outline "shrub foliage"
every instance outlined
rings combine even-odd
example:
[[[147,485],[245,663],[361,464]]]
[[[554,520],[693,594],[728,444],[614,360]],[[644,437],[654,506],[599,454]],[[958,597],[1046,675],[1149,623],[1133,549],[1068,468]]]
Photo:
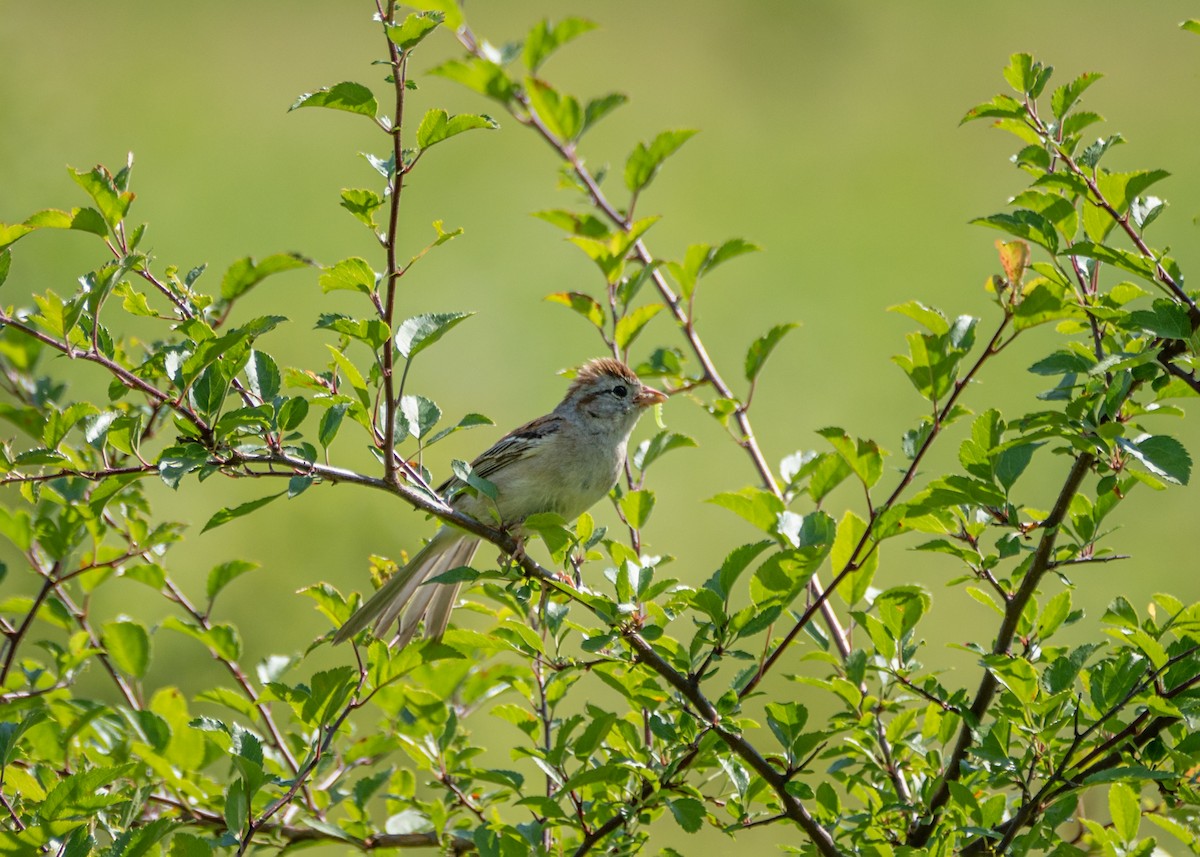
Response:
[[[38,230],[71,229],[97,245],[98,265],[77,283],[0,309],[0,363],[8,434],[0,445],[0,531],[23,564],[10,572],[27,592],[0,601],[0,852],[205,857],[324,841],[364,850],[428,846],[487,854],[635,852],[658,825],[727,833],[773,824],[800,854],[1149,853],[1163,834],[1197,849],[1197,696],[1200,683],[1200,607],[1163,593],[1141,610],[1118,595],[1101,617],[1085,617],[1072,601],[1077,566],[1119,560],[1106,521],[1130,497],[1189,481],[1191,457],[1163,426],[1200,387],[1194,368],[1200,312],[1176,262],[1149,242],[1165,202],[1150,193],[1165,171],[1113,172],[1101,165],[1117,134],[1092,140],[1101,117],[1080,106],[1097,73],[1050,86],[1051,68],[1018,53],[1003,72],[1010,89],[966,113],[1016,137],[1023,190],[978,224],[1003,232],[988,318],[953,317],[913,299],[892,308],[915,324],[895,362],[913,386],[916,417],[887,469],[881,445],[835,426],[776,466],[763,457],[751,422],[756,384],[791,323],[777,324],[747,343],[744,365],[717,367],[694,320],[704,277],[756,246],[743,239],[691,246],[679,260],[654,255],[644,200],[661,168],[695,133],[671,128],[637,145],[605,184],[580,155],[586,133],[627,100],[620,92],[583,100],[556,88],[541,72],[548,57],[595,26],[577,17],[535,25],[521,44],[497,47],[474,35],[458,6],[409,13],[388,1],[375,18],[387,79],[376,87],[346,81],[300,96],[292,107],[335,109],[378,128],[375,187],[343,190],[339,204],[378,240],[378,255],[319,265],[297,253],[239,259],[220,274],[168,265],[139,249],[145,226],[132,219],[131,165],[70,171],[87,204],[0,226],[0,284],[23,237]],[[748,487],[714,486],[711,501],[762,531],[699,570],[680,571],[641,550],[640,532],[655,509],[654,464],[696,441],[664,427],[638,447],[611,498],[623,527],[540,516],[525,523],[553,559],[451,570],[444,578],[467,582],[487,633],[459,628],[396,651],[364,633],[331,670],[308,665],[361,599],[313,579],[303,591],[322,616],[311,649],[247,663],[238,629],[221,619],[226,586],[257,566],[239,559],[212,567],[202,592],[182,585],[170,569],[186,527],[155,514],[147,489],[158,480],[181,492],[214,474],[258,479],[264,496],[216,512],[204,530],[333,482],[373,488],[513,551],[510,533],[456,513],[435,491],[422,454],[450,434],[491,422],[477,413],[454,418],[405,386],[410,364],[470,316],[458,311],[408,316],[398,286],[420,274],[422,258],[460,234],[437,220],[423,243],[398,229],[405,180],[427,158],[453,157],[452,137],[498,127],[492,115],[424,106],[412,83],[425,39],[454,37],[463,56],[422,71],[462,84],[465,98],[553,147],[575,206],[540,213],[586,255],[591,288],[551,294],[607,350],[676,395],[673,407],[703,407],[746,455]],[[961,570],[944,603],[973,599],[992,609],[994,622],[970,647],[980,666],[977,683],[957,684],[921,663],[930,594],[887,573],[884,557],[899,546],[943,554]],[[308,267],[323,292],[353,292],[359,311],[319,315],[315,334],[330,346],[324,365],[281,367],[269,348],[284,315],[248,316],[241,299],[274,273]],[[175,633],[224,666],[224,681],[192,697],[146,681],[157,641]],[[161,617],[149,624],[93,610],[93,593],[125,577],[161,596]],[[1022,414],[1002,414],[972,382],[1028,369],[1048,387]],[[470,726],[483,718],[504,721],[516,741],[507,758],[473,744]],[[1053,345],[1030,367],[1004,362],[1009,345],[1040,325]],[[1050,509],[1026,506],[1022,479],[1033,462],[1058,483]],[[957,441],[957,463],[946,473],[923,470],[931,448]],[[356,470],[338,452],[366,443],[378,463]],[[61,357],[92,367],[69,391]],[[1073,624],[1087,642],[1068,646],[1059,635]],[[84,694],[78,680],[88,671],[105,682]]]

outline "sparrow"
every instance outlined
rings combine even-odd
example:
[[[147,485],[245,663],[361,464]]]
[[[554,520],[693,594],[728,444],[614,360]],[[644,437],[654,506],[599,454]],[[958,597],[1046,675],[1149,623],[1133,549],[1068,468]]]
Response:
[[[467,487],[455,476],[436,489],[458,511],[485,522],[497,515],[503,527],[519,535],[521,521],[533,514],[553,512],[571,521],[608,494],[622,472],[629,438],[643,410],[666,400],[666,394],[645,385],[629,367],[615,358],[594,358],[579,369],[561,402],[549,413],[511,431],[470,463],[473,473],[493,483],[497,493],[495,501]],[[481,541],[479,537],[444,524],[408,564],[391,576],[334,634],[334,643],[343,642],[374,623],[374,634],[381,638],[393,622],[399,623],[392,645],[403,646],[413,639],[423,618],[426,637],[439,638],[445,630],[461,584],[425,583],[452,569],[469,565]]]

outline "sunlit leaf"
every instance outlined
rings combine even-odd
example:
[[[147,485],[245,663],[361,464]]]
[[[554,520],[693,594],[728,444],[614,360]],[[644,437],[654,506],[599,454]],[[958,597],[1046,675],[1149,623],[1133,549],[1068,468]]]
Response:
[[[372,92],[367,86],[353,82],[341,82],[331,87],[323,88],[312,93],[303,94],[290,106],[289,111],[304,107],[323,107],[351,112],[375,118],[379,107]]]
[[[411,317],[400,324],[395,336],[395,343],[402,357],[410,360],[423,350],[437,342],[442,336],[455,326],[474,313],[450,312],[448,313],[431,313]]]

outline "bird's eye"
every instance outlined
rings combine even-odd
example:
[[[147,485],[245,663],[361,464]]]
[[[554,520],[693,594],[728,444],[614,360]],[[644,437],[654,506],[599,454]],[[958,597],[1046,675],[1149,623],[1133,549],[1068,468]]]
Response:
[[[624,385],[618,385],[611,390],[612,393],[619,398],[622,398],[626,396],[628,391]]]

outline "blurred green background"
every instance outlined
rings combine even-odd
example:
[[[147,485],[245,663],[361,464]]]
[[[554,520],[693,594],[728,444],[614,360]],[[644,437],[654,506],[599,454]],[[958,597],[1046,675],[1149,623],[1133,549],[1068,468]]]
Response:
[[[1173,176],[1154,191],[1175,203],[1151,230],[1152,244],[1170,246],[1185,272],[1194,265],[1200,195],[1197,92],[1200,40],[1176,26],[1198,11],[1195,3],[1048,5],[1043,2],[882,4],[863,2],[522,2],[471,4],[468,17],[479,35],[496,43],[517,39],[539,18],[582,14],[603,25],[551,58],[543,75],[582,98],[623,90],[632,100],[586,137],[582,152],[591,166],[614,165],[613,196],[623,202],[619,174],[631,145],[669,127],[702,129],[667,166],[640,203],[640,215],[663,214],[647,241],[660,257],[679,258],[689,243],[744,236],[767,251],[734,261],[707,281],[700,297],[700,330],[728,380],[737,380],[747,343],[781,320],[804,323],[773,355],[751,412],[769,460],[821,444],[813,430],[832,424],[877,440],[900,462],[899,437],[922,416],[922,402],[890,360],[912,323],[884,309],[911,298],[996,323],[981,283],[998,268],[993,243],[1000,233],[967,224],[970,218],[997,212],[1025,183],[1008,159],[1017,141],[980,123],[957,125],[965,110],[1006,87],[999,73],[1012,51],[1029,51],[1058,69],[1053,86],[1087,70],[1107,75],[1084,99],[1109,120],[1094,133],[1122,132],[1130,143],[1105,156],[1110,169],[1166,168]],[[239,257],[294,249],[327,264],[352,254],[380,258],[366,231],[337,205],[340,188],[375,186],[377,177],[358,152],[382,152],[387,139],[362,117],[320,110],[286,111],[298,94],[348,79],[382,88],[379,41],[367,2],[0,2],[0,222],[15,222],[37,209],[84,204],[64,167],[119,166],[135,152],[133,220],[150,222],[146,242],[161,266],[210,265],[200,284],[214,290],[226,266]],[[413,175],[403,198],[404,241],[414,252],[428,240],[435,218],[466,234],[429,257],[404,280],[400,314],[465,309],[479,313],[416,362],[410,388],[436,399],[450,419],[478,410],[497,422],[436,447],[427,465],[444,474],[450,457],[471,457],[510,427],[550,409],[564,387],[555,373],[602,351],[584,321],[541,299],[549,292],[600,286],[592,263],[531,211],[575,205],[575,195],[556,189],[557,163],[545,144],[499,115],[501,131],[468,134],[432,151]],[[198,527],[217,509],[277,488],[212,478],[162,495],[161,512],[195,525],[168,566],[198,592],[211,565],[238,556],[264,563],[225,594],[220,618],[240,624],[251,663],[266,653],[299,650],[328,628],[297,588],[325,579],[345,591],[367,586],[366,556],[414,550],[433,525],[398,502],[345,486],[319,488],[202,536]],[[698,585],[731,547],[755,537],[748,525],[702,499],[756,481],[747,459],[698,408],[679,398],[666,407],[666,422],[702,444],[664,458],[651,481],[659,503],[647,530],[648,548],[677,556],[671,574]],[[1093,621],[1118,591],[1140,608],[1155,590],[1197,598],[1192,489],[1138,490],[1111,543],[1134,560],[1081,569],[1077,598]],[[927,662],[970,669],[961,679],[974,687],[977,673],[944,645],[976,638],[989,613],[944,583],[959,572],[949,559],[888,544],[877,585],[920,582],[935,595]],[[319,311],[352,311],[354,295],[322,297],[312,270],[269,279],[240,309],[246,316],[281,308],[293,320],[262,343],[285,364],[318,367],[328,338],[309,330]],[[3,302],[25,304],[33,291],[72,292],[76,278],[103,259],[94,238],[61,233],[35,235],[19,244]],[[1039,328],[987,372],[966,405],[1001,403],[1010,418],[1038,406],[1030,397],[1048,384],[1023,370],[1052,345],[1054,331]],[[437,105],[455,112],[495,112],[479,96],[421,72],[459,50],[441,34],[416,55],[414,113]],[[189,641],[157,635],[155,679],[203,687],[218,674]],[[1025,504],[1048,507],[1066,464],[1042,451],[1025,477]],[[136,584],[117,582],[96,609],[153,619],[163,611]],[[664,314],[642,334],[635,356],[678,341]],[[1200,451],[1198,427],[1162,418],[1152,426]],[[335,462],[368,465],[349,426],[334,447]],[[843,488],[828,505],[835,515],[861,498]],[[80,386],[100,376],[70,366]],[[930,466],[952,462],[957,439]],[[29,586],[14,568],[4,588]]]

